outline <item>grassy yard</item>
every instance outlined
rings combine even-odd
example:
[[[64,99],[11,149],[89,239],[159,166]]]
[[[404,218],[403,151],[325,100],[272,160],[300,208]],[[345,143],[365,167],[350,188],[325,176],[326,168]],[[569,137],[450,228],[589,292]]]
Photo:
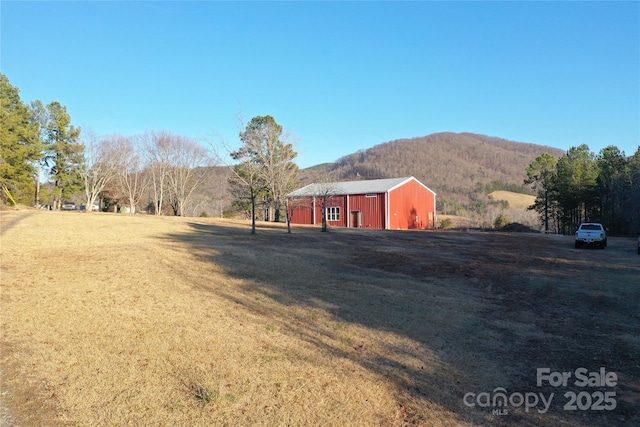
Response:
[[[326,234],[313,227],[296,227],[290,235],[283,226],[261,222],[256,236],[249,235],[249,224],[241,221],[67,212],[8,211],[0,213],[0,340],[1,402],[7,422],[19,426],[165,425],[169,426],[252,425],[275,426],[619,426],[640,425],[640,260],[632,239],[610,238],[607,250],[574,250],[572,238],[518,233],[411,232],[332,229]],[[615,372],[616,386],[576,386],[575,370],[584,367],[589,372]],[[566,386],[537,385],[537,368],[573,373]],[[480,405],[482,392],[491,394],[500,387],[513,401],[506,406]],[[526,409],[513,394],[555,396],[544,413],[542,402]],[[591,410],[598,393],[614,392],[615,409]],[[582,397],[576,410],[571,410],[570,392]]]

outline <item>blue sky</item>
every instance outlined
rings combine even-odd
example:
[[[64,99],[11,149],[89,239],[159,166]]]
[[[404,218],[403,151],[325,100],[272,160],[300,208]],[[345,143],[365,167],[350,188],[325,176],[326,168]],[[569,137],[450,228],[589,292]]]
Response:
[[[422,136],[441,131],[472,132],[566,149],[586,142],[594,153],[611,143],[632,155],[640,143],[640,2],[166,2],[22,2],[0,1],[1,22],[0,69],[20,91],[24,102],[58,100],[67,107],[75,125],[102,134],[134,135],[149,130],[166,130],[204,140],[216,135],[237,146],[241,115],[247,121],[257,115],[272,115],[283,127],[297,136],[300,167],[338,160],[341,156],[395,139]]]

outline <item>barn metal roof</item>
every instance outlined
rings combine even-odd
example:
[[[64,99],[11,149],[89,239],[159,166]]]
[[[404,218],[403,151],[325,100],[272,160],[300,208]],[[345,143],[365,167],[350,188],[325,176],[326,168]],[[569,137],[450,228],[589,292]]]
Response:
[[[322,183],[318,183],[310,184],[295,191],[287,195],[287,197],[304,197],[319,196],[324,194],[341,195],[366,194],[369,193],[385,193],[406,182],[407,181],[416,178],[410,177],[401,177],[399,178],[353,181]],[[425,186],[430,191],[434,192],[429,189]]]

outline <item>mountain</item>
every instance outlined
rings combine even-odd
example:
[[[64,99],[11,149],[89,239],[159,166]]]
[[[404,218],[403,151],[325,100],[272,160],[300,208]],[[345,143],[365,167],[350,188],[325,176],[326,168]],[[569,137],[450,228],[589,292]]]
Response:
[[[564,154],[562,150],[546,146],[511,141],[500,138],[470,133],[458,133],[444,132],[408,139],[400,139],[380,144],[343,157],[334,163],[311,168],[301,171],[300,177],[303,184],[311,182],[318,178],[320,174],[329,172],[341,181],[363,179],[373,179],[406,176],[414,176],[438,194],[439,209],[443,208],[446,202],[451,213],[457,211],[461,214],[472,212],[482,215],[482,211],[492,200],[486,195],[495,190],[507,190],[525,193],[531,193],[523,184],[526,174],[526,167],[539,155],[546,152],[558,157]]]

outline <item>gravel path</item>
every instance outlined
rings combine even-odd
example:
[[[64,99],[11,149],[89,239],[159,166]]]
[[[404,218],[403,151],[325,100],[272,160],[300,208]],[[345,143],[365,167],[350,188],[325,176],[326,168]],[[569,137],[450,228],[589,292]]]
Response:
[[[15,424],[15,419],[13,415],[9,411],[7,407],[5,406],[4,401],[7,396],[8,392],[4,387],[0,387],[1,392],[0,393],[0,426],[5,427],[13,427]],[[0,384],[4,384],[2,379],[4,371],[0,370]]]
[[[15,426],[15,418],[9,411],[4,402],[6,399],[9,392],[4,387],[3,372],[0,368],[0,427],[11,427]],[[14,213],[10,211],[8,212],[3,212],[0,218],[0,236],[7,232],[11,228],[17,224],[21,220],[32,214],[31,212],[24,212]]]
[[[33,212],[23,211],[18,212],[10,211],[4,211],[0,213],[0,236],[6,233],[10,229],[23,219],[33,214]]]

